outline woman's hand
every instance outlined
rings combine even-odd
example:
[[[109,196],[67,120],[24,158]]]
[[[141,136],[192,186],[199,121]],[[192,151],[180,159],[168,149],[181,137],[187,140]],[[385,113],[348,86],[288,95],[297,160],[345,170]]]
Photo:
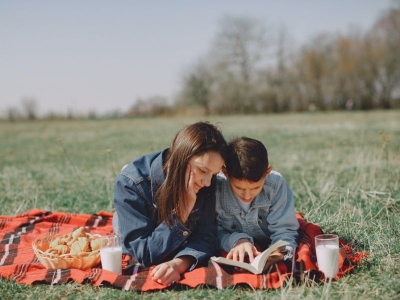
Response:
[[[249,240],[245,239],[240,239],[236,244],[229,252],[226,257],[227,258],[236,261],[244,262],[247,253],[247,255],[250,263],[253,261],[256,256],[260,254],[260,253],[256,248]]]
[[[181,277],[181,274],[185,272],[189,268],[193,262],[194,258],[190,256],[181,256],[183,257],[176,258],[170,261],[157,265],[151,272],[152,279],[157,282],[166,286],[171,284],[176,281],[179,281]]]
[[[195,180],[195,175],[191,168],[190,164],[188,164],[187,167],[185,177],[185,182],[187,183],[186,190],[187,191],[186,195],[185,204],[187,209],[183,216],[182,217],[182,221],[185,222],[189,216],[196,202],[196,193],[194,188]]]

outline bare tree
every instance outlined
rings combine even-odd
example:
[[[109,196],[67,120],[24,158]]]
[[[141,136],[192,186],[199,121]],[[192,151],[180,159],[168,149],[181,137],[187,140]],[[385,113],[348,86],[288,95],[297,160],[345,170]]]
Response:
[[[20,118],[20,114],[17,108],[15,107],[9,107],[7,110],[7,117],[9,121],[13,122]]]
[[[377,75],[376,79],[377,85],[377,94],[379,103],[382,108],[388,109],[392,107],[391,100],[393,90],[400,85],[400,1],[397,1],[395,6],[388,10],[377,22],[369,34],[368,37],[373,48],[373,58],[377,65]]]
[[[216,78],[219,83],[218,91],[221,93],[227,94],[227,88],[231,89],[231,94],[235,96],[230,99],[226,99],[224,104],[228,103],[240,112],[242,113],[251,111],[252,97],[252,90],[258,69],[265,68],[268,47],[273,43],[269,40],[265,25],[260,21],[245,17],[240,17],[226,16],[221,20],[219,30],[212,48],[211,54],[215,62],[214,66],[217,76]]]
[[[297,86],[296,82],[294,81],[293,70],[290,68],[293,63],[293,54],[290,49],[294,49],[294,45],[292,43],[287,30],[284,26],[279,28],[276,47],[276,66],[272,69],[267,69],[265,74],[267,85],[265,88],[266,95],[269,95],[269,108],[267,112],[281,112],[290,110],[294,107],[293,103],[298,95]]]
[[[365,66],[369,64],[366,53],[365,54],[366,47],[363,35],[359,29],[353,28],[348,35],[339,36],[334,42],[334,57],[335,65],[332,76],[332,82],[334,86],[334,96],[336,99],[336,105],[332,108],[342,109],[346,109],[346,104],[352,102],[357,108],[361,108],[363,106],[362,101],[366,99],[365,86],[368,85],[370,75],[367,74]]]
[[[329,89],[329,77],[332,73],[334,67],[333,54],[333,36],[325,33],[315,37],[307,44],[302,49],[295,64],[295,66],[299,73],[298,74],[297,80],[301,86],[301,90],[303,95],[303,108],[314,106],[321,110],[325,110],[328,108],[327,103],[330,98],[327,89]]]
[[[160,115],[168,112],[169,106],[168,108],[167,100],[164,96],[153,96],[146,98],[142,99],[142,98],[137,99],[134,105],[130,108],[126,114],[126,115],[130,116],[139,115],[143,116],[156,115]]]
[[[186,103],[190,105],[192,104],[197,105],[204,109],[205,114],[208,115],[211,113],[211,93],[213,82],[213,73],[210,69],[210,64],[207,64],[206,60],[199,60],[199,62],[192,67],[184,76],[183,81],[183,88],[181,94],[182,99],[181,102]]]
[[[23,108],[24,112],[25,110],[26,118],[29,120],[35,120],[37,117],[37,102],[35,98],[31,97],[26,97],[21,100]]]

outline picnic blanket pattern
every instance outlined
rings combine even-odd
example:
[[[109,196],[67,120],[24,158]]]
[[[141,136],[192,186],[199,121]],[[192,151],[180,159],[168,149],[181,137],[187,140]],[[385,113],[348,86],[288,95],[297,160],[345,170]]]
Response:
[[[73,281],[80,283],[88,283],[95,286],[106,285],[126,290],[148,291],[168,288],[152,280],[150,274],[152,267],[146,268],[137,263],[134,258],[127,254],[123,254],[123,274],[119,275],[102,269],[101,265],[87,270],[69,269],[48,270],[38,260],[32,249],[32,243],[35,239],[46,235],[67,234],[80,227],[85,227],[86,231],[95,234],[106,235],[112,233],[112,213],[103,211],[93,215],[58,212],[51,212],[38,209],[33,209],[27,212],[13,216],[0,216],[0,276],[9,280],[28,285],[35,283],[56,284],[61,284]],[[305,220],[301,214],[296,214],[300,223],[299,236],[299,245],[296,255],[295,269],[292,273],[284,263],[278,263],[266,274],[257,275],[237,272],[233,267],[219,265],[211,260],[206,267],[199,267],[190,272],[184,273],[180,281],[174,285],[183,285],[194,288],[200,285],[204,285],[222,289],[243,284],[249,285],[256,289],[277,289],[290,280],[300,282],[307,278],[317,282],[323,279],[323,274],[317,269],[315,251],[314,236],[323,232],[320,227]],[[340,239],[341,248],[340,253],[340,270],[336,278],[340,278],[356,267],[357,262],[367,256],[367,253],[354,253],[351,247]]]

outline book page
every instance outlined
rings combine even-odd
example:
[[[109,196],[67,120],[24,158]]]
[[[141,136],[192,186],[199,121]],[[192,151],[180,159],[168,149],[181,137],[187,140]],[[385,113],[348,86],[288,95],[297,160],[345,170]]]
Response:
[[[246,270],[255,274],[259,274],[260,272],[250,264],[248,263],[236,261],[222,257],[217,257],[213,256],[215,257],[211,257],[211,261],[212,260],[218,263],[228,265],[242,268]]]
[[[280,240],[279,241],[272,245],[267,249],[256,257],[251,264],[252,266],[258,270],[261,270],[262,271],[265,265],[267,260],[270,256],[272,252],[283,246],[287,245],[290,243]]]
[[[261,274],[265,265],[266,261],[271,254],[273,252],[277,249],[281,247],[289,244],[289,243],[281,240],[276,243],[272,245],[267,249],[256,257],[251,264],[249,263],[242,262],[236,261],[222,257],[211,257],[211,261],[212,260],[218,263],[234,266],[242,268],[255,274]]]
[[[263,258],[263,254],[266,252],[264,251],[254,258],[253,262],[249,263],[255,268],[258,269],[258,267],[260,264],[261,259]]]

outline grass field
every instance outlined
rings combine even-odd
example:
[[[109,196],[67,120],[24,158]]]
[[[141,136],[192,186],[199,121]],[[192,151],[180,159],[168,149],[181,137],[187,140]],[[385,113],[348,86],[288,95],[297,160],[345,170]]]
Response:
[[[204,287],[147,293],[127,292],[110,288],[76,284],[23,286],[0,278],[1,299],[166,299],[396,299],[400,299],[400,180],[400,111],[377,112],[330,113],[211,117],[206,119],[214,123],[218,122],[226,138],[245,135],[259,139],[266,145],[273,168],[283,174],[294,192],[296,210],[304,212],[306,219],[319,225],[327,232],[336,232],[358,251],[367,251],[370,255],[352,275],[346,276],[334,283],[309,286],[287,286],[279,290],[257,291],[242,287],[220,291]],[[0,122],[0,215],[11,215],[23,212],[32,208],[79,213],[95,213],[102,210],[113,211],[113,186],[117,171],[125,164],[142,154],[167,147],[175,133],[185,125],[204,118],[146,118],[138,119],[68,121]]]

